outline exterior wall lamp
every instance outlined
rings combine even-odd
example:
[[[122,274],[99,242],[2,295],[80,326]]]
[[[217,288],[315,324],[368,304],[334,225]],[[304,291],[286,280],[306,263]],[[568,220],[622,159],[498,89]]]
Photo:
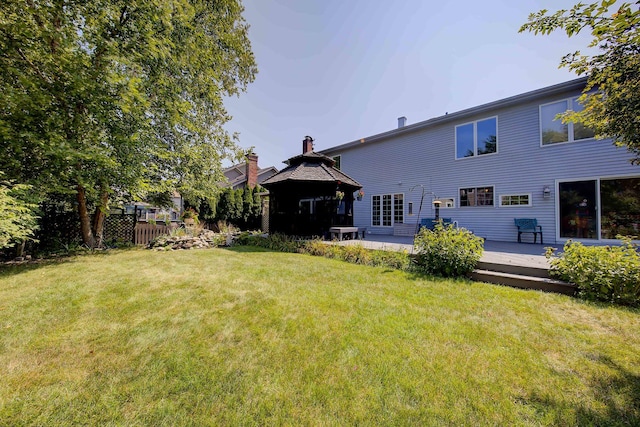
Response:
[[[551,194],[551,191],[549,186],[544,186],[543,191],[543,198],[546,199],[550,198]]]

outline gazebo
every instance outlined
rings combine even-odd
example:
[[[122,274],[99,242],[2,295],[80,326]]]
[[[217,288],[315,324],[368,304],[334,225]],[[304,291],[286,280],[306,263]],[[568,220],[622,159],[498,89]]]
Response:
[[[290,158],[287,167],[261,183],[269,192],[269,232],[300,236],[315,236],[328,237],[330,227],[338,226],[353,226],[354,192],[362,188],[358,182],[334,167],[335,161],[327,156],[313,152],[313,139],[307,136],[303,142],[303,154]]]

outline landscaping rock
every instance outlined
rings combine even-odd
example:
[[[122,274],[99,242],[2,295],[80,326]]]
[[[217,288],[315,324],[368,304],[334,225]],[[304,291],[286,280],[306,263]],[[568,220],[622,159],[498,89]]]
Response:
[[[149,243],[148,248],[158,250],[179,250],[202,249],[217,247],[229,243],[229,235],[214,232],[210,230],[201,230],[197,231],[190,229],[185,230],[183,229],[174,233],[186,233],[183,235],[163,235],[158,237]]]

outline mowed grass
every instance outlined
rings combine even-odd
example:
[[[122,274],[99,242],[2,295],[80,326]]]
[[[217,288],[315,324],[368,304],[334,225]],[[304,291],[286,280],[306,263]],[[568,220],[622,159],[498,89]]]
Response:
[[[63,262],[32,266],[5,267],[0,270],[0,425],[12,425],[429,425],[640,425],[640,313],[632,310],[589,304],[564,296],[463,281],[441,280],[310,256],[269,252],[253,248],[170,252],[134,250],[73,258]]]

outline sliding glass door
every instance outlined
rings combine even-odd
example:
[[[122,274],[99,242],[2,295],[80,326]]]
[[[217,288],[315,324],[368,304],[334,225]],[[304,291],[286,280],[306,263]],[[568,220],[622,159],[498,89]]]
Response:
[[[618,235],[640,237],[640,176],[630,178],[606,178],[580,181],[562,182],[558,183],[559,199],[559,230],[561,238],[586,239],[616,239]]]
[[[600,179],[601,206],[601,239],[615,239],[618,235],[629,236],[640,236],[640,178],[623,178],[621,179]]]
[[[597,184],[597,180],[591,180],[587,181],[561,182],[559,185],[560,207],[560,238],[566,238],[591,239],[597,239],[597,202],[596,198]]]

